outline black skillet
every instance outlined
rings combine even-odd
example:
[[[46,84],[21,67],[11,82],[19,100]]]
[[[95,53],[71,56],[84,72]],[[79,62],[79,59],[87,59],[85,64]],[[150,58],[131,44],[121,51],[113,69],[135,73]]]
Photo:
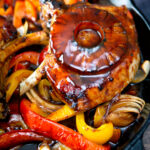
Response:
[[[139,87],[139,96],[143,98],[146,102],[145,108],[144,109],[142,113],[140,118],[132,125],[126,130],[118,144],[114,149],[121,150],[123,149],[128,150],[144,150],[142,138],[143,134],[147,127],[150,123],[150,97],[149,93],[150,83],[150,74],[145,81],[141,83],[136,85],[137,86]],[[134,1],[130,0],[108,0],[109,2],[107,3],[110,3],[116,6],[126,5],[127,7],[131,12],[134,18],[135,23],[138,34],[138,40],[141,52],[141,56],[142,60],[140,61],[147,60],[145,59],[150,60],[149,49],[150,51],[150,39],[149,41],[150,33],[150,25],[146,19],[143,15],[136,7]]]
[[[123,133],[121,138],[117,145],[113,145],[112,143],[112,149],[123,150],[121,149],[128,150],[144,150],[142,138],[143,134],[147,127],[150,123],[150,96],[149,92],[150,84],[150,75],[149,75],[146,80],[139,84],[135,85],[136,86],[139,88],[139,96],[143,98],[146,102],[145,108],[144,109],[142,113],[140,118],[134,123],[127,128],[121,130],[125,130]],[[143,15],[136,7],[133,1],[131,0],[99,0],[99,2],[98,3],[102,5],[111,5],[118,6],[125,5],[131,12],[134,18],[138,34],[138,38],[139,44],[141,51],[142,60],[140,61],[146,60],[150,60],[149,50],[150,50],[150,25]],[[26,150],[33,149],[31,150],[37,149],[37,145],[36,143],[34,144],[27,144],[18,149],[21,150]]]

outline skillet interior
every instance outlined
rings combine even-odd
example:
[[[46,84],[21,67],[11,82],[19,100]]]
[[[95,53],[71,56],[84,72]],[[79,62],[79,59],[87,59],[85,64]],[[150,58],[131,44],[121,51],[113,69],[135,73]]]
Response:
[[[121,149],[130,150],[131,148],[136,150],[138,145],[138,150],[142,150],[143,148],[141,143],[143,142],[141,141],[143,133],[147,127],[150,121],[150,115],[149,117],[150,107],[150,97],[149,93],[150,83],[150,75],[149,75],[146,80],[141,83],[136,85],[139,89],[139,96],[143,98],[146,102],[146,105],[142,113],[140,118],[134,123],[127,128],[121,129],[125,131],[122,136],[122,137],[117,145],[112,145],[114,150],[115,149],[119,150]],[[141,18],[135,10],[136,9],[131,9],[131,12],[134,18],[138,34],[139,45],[141,50],[142,61],[143,60],[150,60],[149,51],[147,50],[150,50],[149,38],[147,37],[150,37],[150,32],[148,28],[148,24],[146,25],[142,18],[141,20]],[[31,150],[37,149],[37,144],[35,143],[31,143],[33,144],[26,144],[20,148],[18,149],[21,150],[26,150],[33,149]],[[101,0],[100,3],[100,4],[105,5],[110,5],[112,4],[108,1],[110,0]]]

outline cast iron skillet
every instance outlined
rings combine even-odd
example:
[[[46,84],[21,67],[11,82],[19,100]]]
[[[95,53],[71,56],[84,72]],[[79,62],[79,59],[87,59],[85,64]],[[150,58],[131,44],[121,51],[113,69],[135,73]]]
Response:
[[[138,96],[142,98],[146,101],[146,104],[140,117],[137,121],[128,127],[121,130],[125,130],[120,140],[117,145],[113,145],[112,143],[112,149],[120,150],[124,149],[125,150],[129,150],[134,149],[143,150],[142,137],[143,134],[150,122],[150,96],[149,92],[150,84],[150,75],[149,75],[146,80],[145,80],[141,83],[135,85],[133,86],[137,86],[139,90],[139,94]],[[99,4],[104,5],[111,5],[118,6],[125,5],[131,12],[134,18],[135,23],[138,34],[138,39],[141,52],[141,62],[144,60],[150,60],[149,52],[150,48],[150,42],[148,37],[150,37],[150,25],[143,15],[135,6],[135,5],[132,0],[99,0]],[[37,149],[37,144],[35,143],[33,144],[26,144],[20,148],[18,149],[21,150],[26,150],[33,149],[31,150]]]

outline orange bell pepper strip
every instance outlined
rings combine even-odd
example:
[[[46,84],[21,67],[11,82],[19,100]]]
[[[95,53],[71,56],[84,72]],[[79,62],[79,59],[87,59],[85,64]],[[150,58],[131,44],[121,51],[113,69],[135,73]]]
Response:
[[[4,4],[4,0],[0,0],[0,8],[3,8]]]
[[[6,81],[6,102],[8,102],[16,89],[21,81],[26,78],[33,73],[33,71],[22,69],[23,70],[19,70],[15,72],[8,77]]]
[[[23,129],[25,130],[17,130],[5,133],[1,135],[0,136],[0,149],[2,150],[11,148],[17,146],[17,145],[29,142],[43,141],[46,138],[42,136],[37,134],[32,131],[28,129]]]
[[[28,0],[17,0],[15,4],[14,13],[13,21],[13,25],[17,28],[21,26],[22,24],[22,19],[25,18],[31,19],[32,21],[36,21],[37,17],[37,13],[36,9],[32,3]]]
[[[31,20],[34,21],[36,21],[37,17],[37,11],[35,7],[30,1],[31,0],[25,0],[25,9],[26,17]]]
[[[25,1],[23,0],[17,0],[15,4],[14,12],[13,21],[13,25],[17,28],[21,26],[22,24],[22,20],[25,16],[26,15],[25,8]]]
[[[64,0],[64,1],[66,5],[70,5],[74,4],[78,2],[78,0]]]
[[[85,137],[91,141],[98,144],[104,144],[109,141],[113,134],[113,124],[111,123],[106,123],[97,128],[93,128],[89,126],[85,123],[84,114],[85,113],[80,113],[76,115],[76,124],[78,132],[82,134]]]
[[[31,104],[28,100],[24,99],[23,99],[20,104],[20,110],[25,122],[28,126],[30,128],[34,131],[43,135],[59,141],[63,144],[69,147],[74,150],[109,150],[110,148],[109,144],[108,146],[106,146],[98,145],[88,140],[80,134],[73,130],[65,126],[58,123],[52,121],[48,119],[44,118],[31,110]]]
[[[38,61],[39,59],[40,53],[32,51],[26,51],[28,52],[24,52],[19,54],[15,56],[11,59],[9,69],[21,62],[29,62],[35,65],[38,65]]]
[[[40,13],[41,8],[40,1],[41,0],[29,0],[36,8]]]
[[[70,5],[74,4],[78,2],[86,1],[88,0],[64,0],[64,1],[66,5]]]
[[[0,8],[0,15],[3,16],[13,15],[13,10],[12,6],[9,6],[6,11],[4,8]]]

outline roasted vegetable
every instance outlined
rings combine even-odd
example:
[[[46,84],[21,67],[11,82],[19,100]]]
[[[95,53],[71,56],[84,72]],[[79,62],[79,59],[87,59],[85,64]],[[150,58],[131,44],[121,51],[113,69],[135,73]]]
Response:
[[[37,52],[31,51],[27,51],[29,52],[24,52],[20,54],[17,55],[11,59],[9,69],[21,62],[30,62],[32,64],[38,65],[38,61],[40,54]]]
[[[46,101],[40,97],[39,96],[35,91],[34,89],[30,89],[29,92],[26,93],[29,98],[32,102],[36,104],[45,112],[46,112],[50,113],[59,109],[63,106],[62,105],[58,105],[54,104],[51,103]]]
[[[72,109],[66,104],[67,105],[65,105],[61,108],[47,116],[47,118],[56,122],[58,122],[72,117],[76,115],[78,113]]]
[[[48,37],[46,33],[42,31],[38,31],[40,32],[31,33],[24,36],[18,38],[8,43],[5,46],[1,47],[0,52],[0,68],[6,59],[7,58],[14,53],[20,50],[20,49],[25,47],[28,46],[36,44],[40,44],[47,45],[48,43]]]
[[[103,146],[95,144],[88,140],[78,133],[71,129],[62,125],[40,116],[31,110],[30,106],[31,104],[28,100],[24,99],[21,102],[20,106],[20,110],[24,119],[24,120],[29,127],[30,128],[36,132],[51,138],[59,141],[63,144],[71,148],[71,149],[82,150],[92,150],[90,149],[99,150],[106,150],[110,149],[110,146]]]
[[[24,129],[26,130],[19,130],[13,131],[0,135],[0,149],[5,149],[12,148],[20,144],[26,143],[29,142],[38,141],[42,141],[46,138],[42,136],[37,134],[32,131],[28,129]]]
[[[104,144],[109,141],[113,134],[113,124],[111,123],[106,123],[97,128],[93,128],[89,126],[85,123],[84,114],[85,113],[80,113],[76,115],[76,123],[77,129],[79,132],[81,134],[88,139],[93,142],[99,144]]]
[[[10,76],[8,78],[6,82],[6,101],[8,102],[10,99],[12,95],[16,89],[19,85],[19,83],[30,75],[31,75],[32,71],[28,70],[27,70],[21,69],[23,70],[19,70],[15,72]]]
[[[110,109],[108,109],[109,103],[104,104],[98,107],[97,106],[96,112],[94,116],[94,123],[95,127],[97,127],[101,125],[102,123],[106,121],[111,122],[115,125],[113,126],[118,126],[120,127],[127,126],[132,123],[135,119],[139,117],[140,113],[142,110],[145,104],[144,100],[138,97],[126,94],[123,94],[117,97],[118,100],[111,105]]]

